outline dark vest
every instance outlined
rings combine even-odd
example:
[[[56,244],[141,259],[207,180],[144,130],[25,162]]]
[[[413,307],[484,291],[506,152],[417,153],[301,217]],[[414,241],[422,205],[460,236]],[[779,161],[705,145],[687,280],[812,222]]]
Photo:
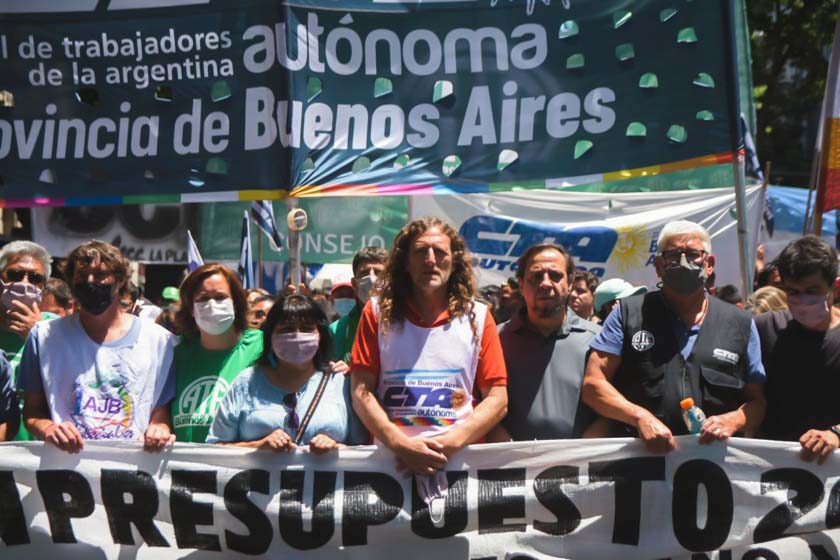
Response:
[[[690,396],[708,417],[736,410],[744,401],[742,390],[746,379],[748,364],[747,349],[751,331],[751,314],[709,296],[707,313],[688,359],[683,358],[673,328],[674,314],[667,307],[661,292],[655,291],[621,300],[623,331],[622,361],[614,379],[614,385],[628,400],[649,410],[667,425],[674,435],[685,435],[687,430],[681,416],[680,400]]]

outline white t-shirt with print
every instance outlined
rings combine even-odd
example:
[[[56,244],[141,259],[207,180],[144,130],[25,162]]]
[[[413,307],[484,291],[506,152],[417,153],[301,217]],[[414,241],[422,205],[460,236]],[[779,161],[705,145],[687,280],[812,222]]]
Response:
[[[160,326],[148,320],[128,315],[133,324],[121,339],[100,344],[90,339],[81,324],[77,314],[56,320],[38,323],[32,330],[25,344],[20,366],[19,386],[24,392],[43,391],[54,423],[73,421],[85,439],[114,439],[135,440],[142,437],[148,425],[152,408],[168,403],[174,396],[173,351],[178,342],[176,337]]]

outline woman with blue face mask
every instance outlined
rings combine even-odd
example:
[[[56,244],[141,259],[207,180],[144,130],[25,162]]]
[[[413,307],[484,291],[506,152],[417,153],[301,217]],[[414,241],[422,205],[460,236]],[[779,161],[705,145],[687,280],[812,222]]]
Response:
[[[241,372],[222,400],[206,442],[278,451],[292,451],[299,445],[309,445],[312,452],[323,453],[346,444],[361,444],[367,441],[365,432],[353,411],[350,400],[350,378],[342,373],[330,373],[331,338],[329,334],[327,317],[311,298],[301,295],[292,295],[275,303],[262,327],[264,350],[258,364]]]

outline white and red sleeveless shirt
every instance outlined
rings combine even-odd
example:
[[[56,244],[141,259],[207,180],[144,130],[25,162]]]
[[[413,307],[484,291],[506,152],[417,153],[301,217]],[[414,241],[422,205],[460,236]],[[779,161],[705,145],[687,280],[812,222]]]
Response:
[[[382,321],[378,321],[378,340],[381,368],[377,390],[379,401],[391,421],[402,428],[403,432],[412,437],[428,437],[444,433],[468,416],[473,411],[473,392],[487,310],[486,306],[479,302],[472,302],[472,311],[441,325],[428,328],[416,325],[406,319],[397,324],[391,324],[382,333]],[[379,318],[378,300],[371,298],[374,314]],[[477,328],[473,331],[473,317]]]

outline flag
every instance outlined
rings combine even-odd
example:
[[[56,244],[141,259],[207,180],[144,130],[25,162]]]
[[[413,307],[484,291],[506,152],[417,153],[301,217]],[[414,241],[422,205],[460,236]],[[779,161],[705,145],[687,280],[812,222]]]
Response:
[[[271,201],[265,200],[253,201],[251,209],[251,216],[258,228],[263,231],[268,238],[272,250],[278,252],[282,251],[283,244],[283,238],[276,225],[273,207]]]
[[[816,186],[817,192],[815,214],[821,213],[840,208],[840,18],[835,28],[835,37],[829,65],[820,123],[815,151],[818,165]]]
[[[188,271],[191,272],[204,264],[204,262],[200,254],[197,246],[193,238],[189,229],[187,230],[188,242]]]
[[[241,239],[241,253],[238,271],[244,289],[250,289],[256,287],[254,281],[254,261],[251,246],[250,226],[248,212],[247,210],[243,212],[243,221]]]

